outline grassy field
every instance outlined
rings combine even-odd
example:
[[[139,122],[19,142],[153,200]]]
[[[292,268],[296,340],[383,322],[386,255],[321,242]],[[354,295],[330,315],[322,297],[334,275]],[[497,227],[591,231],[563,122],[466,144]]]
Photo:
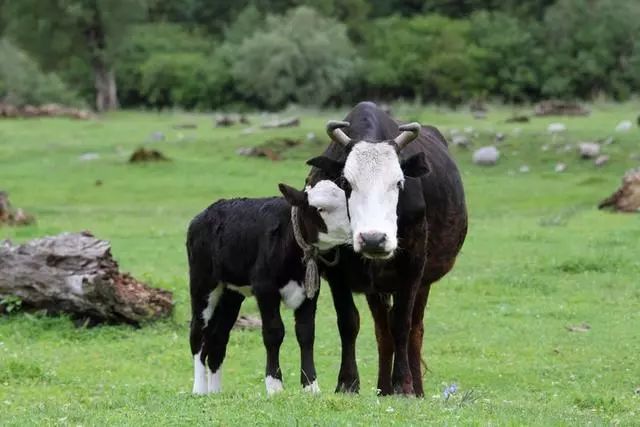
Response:
[[[155,286],[173,290],[176,304],[174,318],[139,329],[123,326],[76,329],[69,319],[20,314],[0,318],[0,425],[435,425],[640,425],[640,216],[598,212],[596,203],[616,189],[625,170],[640,163],[640,130],[615,135],[614,128],[621,119],[636,120],[637,105],[597,105],[587,118],[536,119],[524,124],[504,124],[512,110],[494,108],[486,120],[473,120],[468,113],[398,105],[394,111],[399,118],[433,124],[445,131],[474,126],[476,147],[491,142],[496,131],[505,133],[500,163],[491,169],[473,166],[470,151],[452,148],[463,172],[470,215],[470,233],[454,271],[432,289],[426,320],[424,355],[430,367],[425,376],[425,399],[375,396],[377,355],[372,324],[363,296],[356,298],[363,320],[357,349],[362,384],[360,396],[334,395],[340,349],[335,317],[327,288],[323,289],[317,321],[316,358],[322,395],[304,395],[298,383],[299,358],[290,312],[283,313],[288,332],[281,355],[286,392],[268,399],[263,391],[264,353],[259,331],[233,331],[224,366],[223,394],[203,397],[191,397],[192,366],[188,343],[188,284],[184,244],[187,221],[216,198],[276,194],[278,181],[301,186],[308,170],[303,161],[322,150],[327,141],[322,128],[327,118],[341,118],[344,112],[302,113],[301,128],[242,132],[243,126],[215,130],[210,115],[120,113],[85,122],[61,119],[0,121],[0,188],[9,191],[13,204],[37,215],[37,225],[24,228],[0,228],[0,237],[20,241],[64,231],[91,230],[96,236],[110,240],[122,269]],[[280,162],[237,156],[237,147],[256,145],[275,137],[305,138],[312,131],[321,139],[287,151]],[[581,159],[566,144],[615,136],[615,142],[603,148],[612,160],[600,169]],[[127,165],[127,155],[143,144],[162,150],[173,161],[146,165]],[[553,141],[545,129],[552,121],[563,121],[569,131]],[[571,332],[566,328],[586,322],[591,328],[586,332]],[[442,389],[456,383],[458,392],[445,400]],[[246,300],[242,312],[256,313],[255,301]],[[568,163],[566,173],[553,172],[557,161]],[[196,123],[197,130],[173,129],[181,123]],[[164,132],[165,141],[150,142],[149,135]],[[98,153],[98,160],[79,160],[83,153]],[[264,119],[251,115],[254,125]],[[518,172],[524,164],[530,172]]]

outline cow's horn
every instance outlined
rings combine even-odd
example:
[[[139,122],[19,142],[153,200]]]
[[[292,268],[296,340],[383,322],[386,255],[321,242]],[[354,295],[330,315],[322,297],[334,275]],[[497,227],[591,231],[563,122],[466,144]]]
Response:
[[[345,121],[336,121],[332,120],[327,123],[326,127],[327,133],[331,138],[333,140],[346,147],[353,141],[343,132],[341,128],[350,126],[350,123]]]
[[[421,127],[420,123],[415,122],[402,125],[398,128],[401,132],[394,140],[396,145],[396,149],[399,153],[403,149],[410,143],[418,137]]]

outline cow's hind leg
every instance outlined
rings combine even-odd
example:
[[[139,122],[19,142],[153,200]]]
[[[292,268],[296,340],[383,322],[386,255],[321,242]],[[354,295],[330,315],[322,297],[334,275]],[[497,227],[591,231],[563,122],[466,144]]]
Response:
[[[389,322],[390,304],[390,295],[384,294],[368,294],[367,299],[375,324],[375,329],[378,351],[378,380],[377,387],[381,395],[389,395],[393,393],[391,381],[392,368],[394,348],[393,338],[391,334]]]
[[[283,323],[280,314],[280,295],[277,293],[264,293],[256,295],[262,320],[262,328],[263,340],[266,350],[267,355],[266,359],[265,382],[266,390],[268,395],[272,395],[283,390],[282,377],[279,362],[279,355],[280,347],[283,341],[285,332]]]
[[[215,307],[205,329],[205,344],[204,349],[207,356],[207,364],[210,372],[207,389],[209,393],[216,393],[222,391],[222,366],[226,353],[230,332],[237,318],[244,297],[238,293],[225,289],[223,285],[219,285],[216,290],[220,289],[220,295],[217,299]]]
[[[424,392],[422,379],[421,356],[424,330],[423,319],[427,303],[430,286],[430,284],[419,288],[417,293],[413,308],[412,323],[409,341],[409,349],[408,354],[409,360],[409,364],[413,380],[414,391],[416,395],[420,397],[424,396]]]
[[[312,300],[306,299],[295,312],[295,328],[297,340],[300,348],[301,360],[301,383],[304,390],[313,393],[319,393],[320,391],[317,379],[317,375],[314,362],[314,357],[315,321],[316,310],[319,291]]]

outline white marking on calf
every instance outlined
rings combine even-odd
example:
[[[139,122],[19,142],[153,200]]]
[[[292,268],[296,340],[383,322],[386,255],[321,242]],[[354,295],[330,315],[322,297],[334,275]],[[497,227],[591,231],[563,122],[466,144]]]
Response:
[[[207,307],[203,310],[202,315],[204,322],[204,328],[208,325],[209,320],[213,317],[216,307],[223,292],[225,287],[224,284],[221,283],[209,294]]]
[[[348,216],[345,194],[344,191],[331,181],[327,180],[320,180],[314,187],[307,186],[305,190],[307,194],[309,205],[317,209],[319,214],[326,225],[327,233],[319,232],[318,241],[313,244],[323,250],[327,250],[338,245],[351,243],[351,228]]]
[[[300,283],[296,281],[292,280],[279,290],[283,301],[286,306],[291,309],[295,310],[305,301],[306,295],[304,289]]]
[[[282,391],[283,391],[283,384],[281,380],[273,377],[271,376],[266,376],[265,379],[265,384],[268,397],[269,396],[271,396]]]
[[[222,365],[220,365],[217,371],[209,374],[208,379],[208,393],[218,393],[222,391],[222,384],[221,386],[222,378]]]
[[[404,175],[395,149],[392,145],[384,143],[371,143],[362,141],[355,144],[345,161],[344,174],[352,189],[348,202],[351,218],[351,225],[353,232],[353,246],[356,253],[361,251],[361,243],[358,238],[361,233],[384,233],[386,238],[384,246],[385,251],[391,253],[397,248],[397,207],[400,188],[404,181]]]
[[[206,394],[208,389],[207,386],[207,377],[208,371],[204,364],[202,363],[201,358],[201,351],[193,356],[194,360],[194,380],[192,393],[197,395]]]
[[[240,294],[246,298],[253,296],[252,290],[251,286],[238,286],[230,284],[225,284],[228,289]]]
[[[307,392],[314,394],[316,394],[320,393],[320,389],[316,379],[312,383],[305,386],[303,388],[304,391]]]

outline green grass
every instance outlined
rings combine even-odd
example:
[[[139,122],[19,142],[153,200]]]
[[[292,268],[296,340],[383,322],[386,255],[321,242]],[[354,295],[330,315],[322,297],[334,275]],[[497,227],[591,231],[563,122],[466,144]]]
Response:
[[[499,165],[491,169],[472,166],[469,151],[451,148],[463,171],[470,216],[469,235],[455,269],[433,288],[426,316],[424,354],[430,368],[425,377],[426,399],[375,396],[377,356],[371,318],[362,295],[356,299],[363,319],[357,349],[362,384],[360,396],[333,395],[339,362],[340,346],[330,295],[323,287],[317,321],[316,359],[322,395],[303,395],[298,382],[299,358],[289,310],[284,315],[288,332],[282,353],[285,393],[268,399],[263,390],[264,353],[259,331],[233,331],[224,366],[223,394],[204,397],[191,397],[192,366],[188,343],[188,285],[184,243],[186,226],[191,217],[218,197],[275,195],[278,181],[301,186],[307,171],[304,161],[324,148],[323,124],[327,118],[340,118],[344,112],[302,113],[302,127],[242,134],[242,128],[214,129],[208,115],[119,113],[86,123],[61,119],[0,121],[0,187],[10,192],[12,203],[37,215],[37,225],[24,228],[0,228],[0,237],[19,241],[64,231],[90,230],[110,242],[122,269],[156,286],[173,290],[176,304],[174,318],[139,329],[122,326],[76,329],[70,320],[23,313],[0,318],[0,425],[15,425],[381,425],[468,424],[531,425],[640,424],[640,257],[640,216],[599,212],[594,206],[617,187],[625,170],[639,163],[630,156],[640,154],[640,131],[616,136],[615,144],[604,148],[612,160],[601,169],[578,159],[575,151],[564,152],[564,144],[610,136],[619,120],[636,119],[635,105],[596,105],[588,118],[534,119],[529,124],[504,124],[511,110],[496,107],[485,121],[474,121],[467,113],[403,105],[395,106],[397,117],[436,125],[445,131],[472,125],[478,133],[476,146],[492,141],[494,131],[506,132]],[[277,136],[304,138],[312,131],[322,140],[289,150],[281,162],[236,156],[237,147],[255,145]],[[167,140],[148,144],[163,151],[173,162],[130,166],[125,158],[155,131],[164,131]],[[545,126],[554,121],[566,122],[569,132],[552,143]],[[458,384],[459,392],[445,402],[441,391],[452,382]],[[565,327],[586,322],[592,327],[587,333],[569,332]],[[174,130],[173,125],[186,122],[198,123],[197,130]],[[557,160],[568,163],[568,171],[559,175],[552,171]],[[78,157],[85,152],[99,153],[100,159],[82,162]],[[242,312],[256,313],[254,300],[246,300]],[[530,167],[530,173],[517,172],[523,163]]]

